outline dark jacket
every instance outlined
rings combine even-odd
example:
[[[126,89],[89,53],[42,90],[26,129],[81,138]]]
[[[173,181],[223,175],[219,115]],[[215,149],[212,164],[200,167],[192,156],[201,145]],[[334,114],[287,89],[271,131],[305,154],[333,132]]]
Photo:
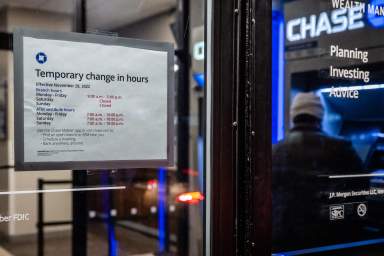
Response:
[[[285,139],[273,147],[272,163],[273,167],[272,179],[273,191],[273,235],[274,249],[296,249],[333,243],[333,237],[340,235],[337,230],[345,228],[341,225],[347,225],[345,221],[331,222],[329,218],[329,205],[333,203],[343,203],[342,200],[331,201],[328,196],[330,191],[345,191],[362,188],[363,184],[352,181],[347,182],[343,180],[330,180],[326,175],[361,173],[362,169],[362,164],[350,142],[343,139],[330,137],[321,131],[320,122],[314,120],[310,122],[297,122],[287,135]]]

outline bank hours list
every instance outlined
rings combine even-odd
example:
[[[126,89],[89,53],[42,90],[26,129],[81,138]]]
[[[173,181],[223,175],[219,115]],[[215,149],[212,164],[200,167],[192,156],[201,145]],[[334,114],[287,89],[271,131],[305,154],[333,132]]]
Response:
[[[123,95],[92,93],[90,84],[81,84],[36,82],[36,119],[37,131],[43,138],[42,145],[62,146],[69,145],[83,145],[81,138],[88,137],[101,137],[108,133],[112,133],[114,127],[120,127],[125,125],[124,113],[113,111],[113,107],[114,103],[123,100]],[[85,111],[70,105],[69,97],[72,93],[85,95],[86,100],[88,104],[83,104],[77,106],[79,107],[91,104],[98,107],[92,111]],[[83,113],[81,128],[62,128],[54,124],[66,123],[78,112]]]

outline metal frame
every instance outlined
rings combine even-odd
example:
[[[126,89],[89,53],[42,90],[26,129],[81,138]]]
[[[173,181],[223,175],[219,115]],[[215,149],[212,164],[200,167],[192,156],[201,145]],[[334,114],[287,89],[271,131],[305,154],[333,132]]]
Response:
[[[235,0],[224,1],[220,0],[212,0],[212,50],[211,54],[207,57],[212,59],[210,72],[207,76],[210,77],[212,98],[211,115],[212,115],[211,124],[212,141],[210,154],[211,160],[211,183],[207,183],[207,189],[211,189],[210,196],[211,206],[210,217],[210,229],[211,255],[217,256],[228,255],[236,255],[236,170],[236,125],[237,121],[235,117],[236,106],[234,99],[234,93],[236,89],[235,82],[235,76],[237,73],[235,68],[236,60],[234,51],[236,36],[234,32],[234,24],[237,14],[233,11],[236,9]]]
[[[271,250],[271,87],[271,0],[232,0],[228,1],[212,0],[212,32],[211,53],[207,56],[212,58],[212,63],[207,71],[207,77],[211,77],[212,91],[212,141],[211,152],[207,152],[207,157],[211,156],[211,164],[206,168],[211,168],[210,181],[207,185],[210,190],[211,209],[209,218],[211,251],[209,255],[247,255],[270,256]]]
[[[205,66],[204,68],[205,74],[204,99],[203,103],[205,111],[205,119],[203,123],[204,153],[204,164],[205,162],[204,171],[204,187],[205,201],[203,201],[204,205],[204,230],[203,234],[204,238],[204,255],[209,256],[211,255],[211,249],[212,245],[211,238],[211,218],[212,192],[211,188],[212,180],[212,148],[211,144],[212,140],[212,99],[212,62],[213,40],[212,30],[213,26],[212,17],[213,19],[213,0],[205,0],[204,39],[205,37]]]
[[[178,0],[176,16],[177,27],[176,40],[178,48],[176,54],[178,61],[179,69],[177,73],[177,89],[176,87],[177,106],[177,181],[188,183],[189,181],[189,176],[184,171],[190,167],[189,163],[190,159],[189,155],[190,145],[190,94],[190,66],[191,60],[189,47],[190,41],[190,0]],[[178,237],[177,250],[180,255],[187,255],[189,250],[189,211],[188,207],[179,208],[180,213],[177,222],[178,228],[177,235]]]
[[[272,206],[271,179],[272,166],[271,161],[271,108],[271,78],[272,70],[271,27],[272,19],[271,0],[243,0],[239,5],[238,38],[238,62],[239,78],[237,86],[238,126],[238,138],[237,145],[238,149],[237,194],[238,203],[237,208],[237,250],[240,255],[271,255]]]
[[[16,170],[50,170],[54,169],[58,170],[77,169],[108,169],[131,168],[144,168],[170,166],[174,165],[174,103],[174,50],[173,45],[169,43],[155,42],[133,39],[121,38],[90,34],[86,34],[67,32],[51,32],[28,29],[16,29],[14,33],[14,48],[15,90],[15,148]],[[168,64],[168,87],[167,106],[168,110],[167,119],[167,159],[126,160],[88,161],[48,162],[24,162],[24,95],[23,90],[24,86],[23,55],[23,37],[29,37],[41,39],[63,40],[65,41],[93,43],[106,45],[121,46],[167,52]]]

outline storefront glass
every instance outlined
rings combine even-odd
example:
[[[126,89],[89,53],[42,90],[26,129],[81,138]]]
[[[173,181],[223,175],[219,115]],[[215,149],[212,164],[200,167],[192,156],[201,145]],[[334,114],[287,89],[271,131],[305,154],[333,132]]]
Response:
[[[0,255],[151,255],[204,255],[204,204],[205,196],[204,149],[205,119],[204,88],[205,44],[204,33],[205,1],[194,1],[159,0],[153,1],[101,1],[97,0],[79,1],[65,0],[21,1],[0,1],[0,235]],[[175,134],[171,139],[175,154],[175,163],[171,166],[155,168],[121,168],[110,170],[82,170],[74,172],[70,170],[15,171],[14,139],[17,135],[14,131],[14,82],[12,34],[16,28],[31,28],[37,31],[66,32],[73,31],[74,20],[85,22],[86,33],[114,38],[129,38],[171,43],[175,49],[172,75],[175,81],[175,90],[167,94],[175,103]],[[94,67],[101,68],[104,63],[93,63]],[[103,152],[103,145],[99,145],[99,150]],[[154,148],[159,142],[153,141]],[[142,114],[138,108],[137,115]]]
[[[382,220],[383,202],[383,112],[383,44],[381,35],[384,23],[384,1],[342,1],[295,0],[291,1],[273,1],[272,26],[273,41],[272,132],[273,153],[272,157],[273,227],[273,255],[382,255],[384,250],[384,232]]]

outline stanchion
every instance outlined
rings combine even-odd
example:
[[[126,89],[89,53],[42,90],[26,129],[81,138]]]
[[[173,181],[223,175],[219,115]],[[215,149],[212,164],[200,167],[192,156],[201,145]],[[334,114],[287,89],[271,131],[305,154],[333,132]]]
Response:
[[[43,256],[44,254],[44,232],[43,227],[44,229],[43,222],[44,214],[43,199],[43,195],[44,194],[40,193],[38,195],[38,219],[37,223],[38,237],[37,255],[39,256]],[[38,190],[43,190],[43,181],[42,179],[38,179]]]
[[[87,196],[86,191],[78,191],[76,192],[72,192],[72,217],[73,221],[72,236],[72,256],[87,256],[87,227],[88,217]],[[73,188],[78,188],[87,186],[87,174],[86,170],[72,170],[72,180]]]

